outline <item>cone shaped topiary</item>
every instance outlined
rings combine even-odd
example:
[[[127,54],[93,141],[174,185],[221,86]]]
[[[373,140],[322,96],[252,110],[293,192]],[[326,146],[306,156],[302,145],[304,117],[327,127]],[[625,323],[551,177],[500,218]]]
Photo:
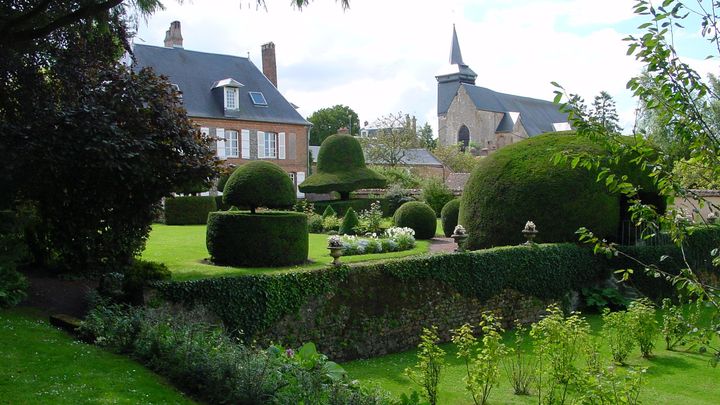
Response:
[[[428,204],[417,201],[411,201],[400,206],[394,215],[393,219],[395,226],[402,227],[407,227],[415,230],[415,239],[432,239],[435,235],[437,224],[437,220],[435,212]]]
[[[341,225],[339,231],[342,234],[352,235],[356,234],[355,229],[359,224],[359,219],[354,209],[351,206],[347,211],[344,217]]]
[[[453,199],[447,203],[442,207],[441,214],[441,221],[443,232],[446,237],[450,237],[453,233],[455,228],[458,224],[458,218],[460,206],[460,199]]]
[[[278,208],[289,208],[296,202],[296,195],[292,181],[284,170],[274,163],[263,161],[253,161],[243,165],[234,171],[227,181],[223,193],[223,202],[226,206],[247,207],[254,213],[257,207]]]
[[[482,160],[471,175],[463,191],[459,220],[467,230],[469,237],[465,246],[471,250],[490,247],[519,244],[526,241],[521,232],[529,219],[535,223],[539,232],[536,241],[547,243],[552,242],[577,242],[576,229],[586,227],[600,237],[614,240],[619,229],[621,218],[621,197],[608,191],[603,182],[596,182],[598,172],[579,167],[572,169],[569,164],[554,164],[552,158],[556,153],[566,151],[571,154],[584,153],[594,156],[602,156],[607,153],[598,145],[586,138],[578,136],[571,132],[543,134],[503,148]],[[622,161],[616,170],[634,180],[649,179],[636,165]],[[644,181],[645,190],[651,193],[651,181]]]
[[[317,172],[308,177],[299,187],[300,191],[307,193],[326,193],[334,191],[339,192],[343,200],[347,200],[351,191],[363,188],[384,188],[387,182],[383,176],[366,167],[363,152],[360,144],[355,137],[343,134],[335,134],[325,139],[321,145],[318,155],[318,161]]]
[[[328,217],[331,216],[337,216],[337,214],[335,210],[333,209],[331,205],[328,205],[324,211],[322,215],[322,217],[323,219]]]

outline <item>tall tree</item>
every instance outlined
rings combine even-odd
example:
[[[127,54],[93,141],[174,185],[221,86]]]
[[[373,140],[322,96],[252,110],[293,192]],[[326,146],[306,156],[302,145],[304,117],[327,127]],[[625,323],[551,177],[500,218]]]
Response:
[[[307,118],[314,126],[311,130],[310,145],[319,146],[329,136],[337,133],[342,128],[348,128],[351,135],[358,135],[360,128],[358,116],[350,107],[342,105],[335,105],[335,106],[318,110],[314,112],[311,116]]]
[[[377,164],[383,164],[393,167],[403,163],[409,149],[418,147],[419,143],[415,128],[413,124],[414,120],[408,115],[403,116],[402,113],[395,114],[391,114],[378,118],[373,125],[377,128],[376,134],[367,138],[363,138],[363,146],[366,158],[370,162]]]
[[[418,130],[418,136],[420,144],[423,147],[430,150],[434,149],[437,145],[437,139],[433,137],[433,133],[432,128],[429,123],[425,123],[425,125]]]
[[[599,95],[595,97],[589,117],[594,120],[603,127],[610,133],[620,133],[621,129],[619,123],[619,119],[617,114],[615,102],[611,95],[605,91],[601,91]]]

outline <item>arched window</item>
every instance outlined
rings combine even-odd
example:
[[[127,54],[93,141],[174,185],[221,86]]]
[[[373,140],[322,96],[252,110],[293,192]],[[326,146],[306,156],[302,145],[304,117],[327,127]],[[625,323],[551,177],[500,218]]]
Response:
[[[461,149],[464,151],[469,145],[470,141],[470,135],[469,130],[466,125],[462,125],[459,130],[458,133],[458,141],[461,145]]]

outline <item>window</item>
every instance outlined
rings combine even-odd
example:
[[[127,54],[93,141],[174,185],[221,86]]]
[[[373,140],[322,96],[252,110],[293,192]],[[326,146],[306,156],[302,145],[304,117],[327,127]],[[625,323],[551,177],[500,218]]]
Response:
[[[262,92],[249,92],[249,94],[254,105],[259,106],[267,106],[268,104]]]
[[[225,87],[225,109],[235,110],[239,108],[238,104],[239,104],[238,96],[239,92],[237,88],[231,87]]]
[[[239,157],[238,144],[238,132],[233,130],[225,130],[225,157]]]
[[[291,172],[287,174],[289,175],[289,176],[293,185],[296,185],[295,174],[294,172]]]
[[[458,132],[458,143],[460,143],[461,150],[464,151],[469,146],[470,140],[470,135],[469,130],[466,125],[462,125]]]
[[[264,157],[269,158],[277,158],[277,133],[266,132],[264,135],[265,142],[264,143]]]

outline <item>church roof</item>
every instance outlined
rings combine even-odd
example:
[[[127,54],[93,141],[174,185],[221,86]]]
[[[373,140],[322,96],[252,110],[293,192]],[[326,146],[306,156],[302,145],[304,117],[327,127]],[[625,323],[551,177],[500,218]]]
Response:
[[[462,66],[467,66],[463,61],[458,39],[455,27],[453,24],[453,35],[451,49],[450,64]]]

